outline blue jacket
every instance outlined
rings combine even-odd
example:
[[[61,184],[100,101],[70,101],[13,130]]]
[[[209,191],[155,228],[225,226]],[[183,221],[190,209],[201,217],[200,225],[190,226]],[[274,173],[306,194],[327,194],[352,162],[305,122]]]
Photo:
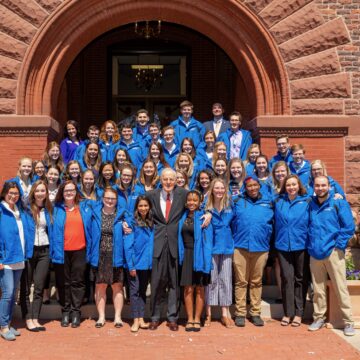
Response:
[[[147,155],[149,148],[149,147],[152,141],[152,139],[148,131],[147,131],[144,133],[143,134],[140,132],[138,127],[134,127],[136,128],[133,128],[133,137],[134,141],[140,144],[146,152]]]
[[[146,155],[143,147],[139,143],[135,141],[130,144],[127,144],[122,141],[120,141],[113,145],[110,150],[110,151],[112,162],[118,149],[123,149],[127,150],[128,153],[133,164],[136,168],[137,169],[141,168],[142,163],[145,159],[145,155]]]
[[[127,266],[126,267],[130,270],[150,270],[152,267],[153,254],[154,240],[154,229],[149,227],[143,226],[134,225],[132,234],[125,235],[124,239],[125,249],[125,254]]]
[[[346,197],[344,191],[340,185],[330,176],[328,176],[329,181],[330,185],[329,192],[331,196],[335,195],[337,193],[341,195],[345,198]],[[308,195],[313,196],[314,194],[314,183],[312,178],[310,176],[309,182],[306,184],[304,184],[306,189],[308,193]]]
[[[98,267],[100,252],[101,231],[102,223],[102,210],[103,206],[102,202],[98,202],[92,206],[91,210],[90,225],[90,231],[88,244],[87,251],[87,259],[91,266]],[[125,209],[118,207],[113,226],[113,267],[123,267],[125,263],[124,247],[124,243],[122,225],[122,220],[125,214]]]
[[[176,167],[175,166],[176,159],[179,153],[180,153],[180,150],[177,144],[176,147],[172,153],[170,154],[168,150],[166,148],[164,144],[163,147],[164,157],[166,161],[170,166],[172,168]]]
[[[184,138],[188,137],[192,139],[196,149],[203,139],[205,134],[205,129],[204,125],[193,117],[191,117],[190,121],[188,126],[186,126],[181,115],[177,119],[171,122],[170,126],[174,127],[175,133],[175,141],[177,144],[181,144]]]
[[[82,144],[82,142],[80,139],[79,144],[77,144],[73,142],[68,138],[66,137],[65,139],[61,141],[60,145],[60,149],[63,159],[65,166],[69,161],[74,160],[76,150],[78,146]]]
[[[289,149],[285,157],[285,158],[280,155],[279,152],[270,159],[269,164],[269,169],[271,170],[275,163],[279,161],[284,161],[289,165],[293,160],[292,154],[290,150]]]
[[[255,170],[255,163],[249,162],[248,162],[245,167],[246,173],[246,175],[253,175]]]
[[[21,207],[18,207],[23,227],[25,244],[25,251],[23,251],[21,244],[20,236],[17,225],[16,220],[12,213],[7,209],[6,209],[4,205],[0,203],[0,264],[7,265],[13,264],[24,261],[30,257],[29,233],[27,217],[25,213]]]
[[[241,129],[240,130],[242,134],[242,139],[240,149],[239,157],[243,160],[245,160],[247,155],[248,150],[253,141],[252,140],[251,134],[248,130]],[[227,148],[227,158],[230,158],[230,151],[231,145],[230,138],[233,133],[233,131],[229,128],[226,132],[219,135],[217,139],[217,143],[221,141],[225,143]]]
[[[229,207],[223,210],[219,213],[216,209],[212,209],[211,212],[212,216],[211,223],[213,227],[213,239],[212,254],[220,254],[229,255],[233,254],[234,250],[234,245],[233,234],[230,226],[234,216],[234,214],[231,205]]]
[[[54,209],[53,218],[52,235],[50,238],[50,258],[53,263],[64,264],[64,235],[66,216],[66,211],[64,205],[55,205]],[[83,222],[86,241],[88,243],[90,236],[90,232],[91,206],[91,202],[87,201],[81,201],[80,204],[80,211]]]
[[[26,245],[27,249],[27,256],[29,256],[29,258],[33,258],[34,242],[35,244],[36,225],[34,219],[30,211],[30,209],[29,208],[26,212],[27,229],[28,233],[28,241]],[[50,240],[52,237],[52,225],[49,213],[48,212],[46,208],[45,211],[45,216],[47,227],[47,233],[50,244]]]
[[[199,210],[194,213],[194,249],[193,270],[197,272],[202,272],[207,274],[211,272],[212,258],[213,230],[211,223],[207,228],[201,228],[202,221],[200,218],[204,215],[204,211]],[[184,258],[184,244],[182,234],[182,228],[186,218],[187,218],[188,211],[187,210],[179,221],[178,236],[179,265],[182,265]]]
[[[305,160],[303,165],[300,169],[296,169],[293,161],[290,162],[289,167],[290,170],[292,174],[296,174],[300,179],[301,183],[305,186],[309,183],[309,181],[311,174],[311,169],[309,161]]]
[[[134,190],[128,189],[125,191],[121,190],[118,186],[116,188],[118,195],[118,206],[124,208],[129,211],[128,212],[132,214],[134,212],[136,199],[140,194]]]
[[[350,207],[346,200],[342,199],[335,199],[330,196],[325,200],[323,204],[319,204],[317,197],[313,197],[310,206],[310,219],[309,234],[308,251],[310,255],[316,259],[321,260],[330,256],[334,248],[344,251],[347,245],[348,241],[353,235],[355,231],[355,227],[353,218]]]
[[[304,250],[307,246],[309,226],[309,204],[311,200],[307,195],[302,196],[298,196],[291,202],[286,194],[284,195],[280,195],[275,201],[275,248],[282,251],[291,251]]]
[[[20,196],[23,206],[26,208],[28,204],[28,202],[29,192],[25,197],[25,194],[23,189],[21,186],[20,181],[20,177],[18,176],[15,177],[5,181],[8,182],[14,182],[18,185],[19,193],[20,191]],[[35,182],[36,181],[34,178],[30,180],[30,182],[31,184]]]
[[[235,248],[241,248],[251,252],[269,251],[270,243],[270,239],[272,234],[274,213],[273,204],[270,199],[260,194],[259,198],[254,201],[245,194],[234,199],[234,219],[231,225],[233,233]]]
[[[262,195],[268,198],[272,198],[273,192],[273,188],[272,177],[270,176],[265,180],[260,180],[259,178],[260,187],[260,191]]]
[[[84,156],[86,149],[86,147],[90,141],[90,140],[86,139],[88,140],[84,140],[76,149],[74,157],[74,160],[77,160],[80,164],[80,161],[83,161]],[[99,141],[98,143],[101,155],[102,162],[105,162],[107,159],[107,151],[105,146],[104,148],[104,143]]]

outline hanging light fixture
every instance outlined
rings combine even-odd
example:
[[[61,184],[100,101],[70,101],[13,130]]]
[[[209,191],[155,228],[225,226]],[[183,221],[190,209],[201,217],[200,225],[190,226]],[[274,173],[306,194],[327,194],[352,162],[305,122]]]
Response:
[[[145,21],[145,25],[143,26],[139,26],[138,22],[135,22],[135,26],[134,31],[138,36],[143,37],[146,39],[149,39],[153,37],[157,37],[160,35],[161,31],[161,20],[157,20],[157,26],[151,26],[149,21]]]
[[[164,65],[131,65],[131,69],[135,71],[135,79],[136,87],[142,89],[146,92],[148,92],[157,87],[160,87],[162,83]]]

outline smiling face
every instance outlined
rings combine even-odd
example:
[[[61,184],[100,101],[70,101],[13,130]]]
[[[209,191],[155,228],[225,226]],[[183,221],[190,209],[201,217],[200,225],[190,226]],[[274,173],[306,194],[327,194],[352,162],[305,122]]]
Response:
[[[245,186],[246,192],[250,198],[256,199],[258,197],[260,189],[260,184],[255,180],[251,179],[247,181]]]
[[[7,204],[13,209],[17,202],[18,202],[20,195],[20,193],[17,187],[12,187],[14,188],[9,188],[8,192],[6,194],[4,199]]]
[[[164,169],[161,175],[161,183],[164,190],[165,191],[168,193],[172,192],[175,186],[176,182],[176,173],[173,171],[167,168],[165,169]]]
[[[206,173],[201,173],[199,179],[199,183],[203,190],[206,191],[209,187],[211,182],[208,174]]]
[[[193,110],[191,106],[184,106],[180,109],[180,113],[181,113],[184,120],[186,121],[190,120],[191,116],[193,112]]]
[[[145,162],[143,166],[143,171],[145,176],[150,178],[154,176],[156,170],[154,165],[153,162],[148,161],[150,162]]]
[[[88,138],[91,142],[97,142],[99,138],[100,131],[98,130],[89,130],[87,134]]]
[[[90,171],[86,171],[83,176],[82,181],[83,185],[85,189],[85,190],[90,191],[92,190],[95,182],[94,174]]]
[[[186,206],[190,212],[193,212],[199,209],[200,205],[200,199],[198,195],[194,193],[191,193],[187,195]]]
[[[222,144],[220,144],[217,148],[216,152],[218,156],[218,158],[220,158],[225,159],[226,157],[226,151],[227,153],[226,145]]]
[[[47,196],[47,190],[45,185],[43,184],[39,184],[36,188],[34,192],[34,198],[37,204],[42,204],[44,203]]]
[[[160,151],[158,147],[154,144],[153,143],[150,147],[150,154],[151,158],[155,160],[156,161],[158,160],[160,155]]]
[[[127,187],[131,184],[133,177],[133,171],[129,168],[124,168],[121,173],[120,178],[123,185],[123,186]]]
[[[298,149],[300,150],[295,151],[292,153],[293,159],[296,164],[302,164],[303,161],[305,157],[304,151],[302,149]]]
[[[285,188],[287,193],[291,198],[296,197],[299,193],[300,188],[299,183],[297,179],[293,177],[292,177],[288,179],[285,184]]]
[[[50,149],[49,148],[48,154],[49,158],[53,161],[57,161],[59,159],[60,155],[60,148],[57,146],[55,146]]]
[[[76,185],[72,183],[69,183],[65,185],[63,192],[65,203],[73,203],[75,199],[76,195]]]
[[[176,174],[176,185],[180,187],[184,187],[186,182],[186,181],[182,173],[178,172]]]
[[[156,126],[150,126],[149,131],[151,137],[153,141],[157,141],[159,137],[160,131],[158,127]]]
[[[77,131],[75,126],[71,124],[68,124],[66,127],[68,135],[71,138],[75,138],[77,134]]]
[[[318,176],[324,175],[324,170],[320,163],[314,163],[311,168],[311,173],[313,178],[316,178]]]
[[[179,169],[181,169],[187,171],[188,171],[190,164],[190,162],[188,158],[187,157],[187,156],[180,155],[179,158],[178,163]]]
[[[213,188],[212,193],[214,197],[214,199],[220,200],[224,197],[226,190],[226,189],[224,185],[221,181],[216,181]]]
[[[140,200],[137,206],[137,210],[140,215],[143,219],[145,219],[150,210],[150,206],[148,201],[143,199],[141,200]]]
[[[79,177],[80,173],[80,168],[78,164],[76,163],[69,165],[69,173],[72,179],[77,179]]]
[[[30,159],[26,159],[26,158],[21,160],[19,167],[20,176],[23,177],[29,177],[32,171],[32,163]]]
[[[317,197],[321,199],[327,198],[329,194],[329,189],[330,187],[329,182],[327,178],[323,176],[318,176],[320,177],[315,178],[314,183],[314,191]]]
[[[102,175],[105,180],[111,180],[112,176],[113,178],[114,172],[112,166],[109,164],[108,164],[104,166],[102,170]]]
[[[103,201],[103,206],[105,210],[109,212],[113,212],[115,210],[117,203],[117,197],[115,193],[111,191],[106,191],[104,192]]]
[[[212,133],[208,133],[205,137],[204,139],[207,146],[207,147],[212,148],[213,148],[213,147],[215,143],[215,138],[213,134]]]
[[[255,162],[257,157],[260,155],[260,151],[259,147],[255,147],[251,149],[249,153],[249,159],[251,162]]]
[[[235,179],[240,179],[243,171],[241,164],[239,161],[234,161],[231,166],[230,168],[230,172],[234,180]]]
[[[105,128],[105,132],[107,136],[108,137],[112,137],[114,135],[115,131],[114,125],[112,123],[108,122],[107,121]]]
[[[117,150],[116,156],[116,160],[118,165],[122,165],[126,160],[126,155],[124,151],[123,150],[119,150],[118,152]]]
[[[223,107],[219,104],[214,104],[212,107],[212,113],[214,117],[222,117],[224,113],[224,111]]]
[[[170,144],[172,144],[174,140],[174,130],[172,129],[168,129],[164,132],[163,136],[165,143]]]
[[[190,141],[188,140],[184,140],[183,143],[182,148],[182,152],[184,152],[188,154],[192,154],[191,153],[193,149],[193,147]]]
[[[133,130],[130,128],[123,128],[121,131],[121,135],[124,141],[130,141],[132,140]]]
[[[37,162],[34,168],[34,171],[37,176],[41,177],[43,176],[45,172],[45,168],[43,163],[41,162]]]
[[[261,157],[259,157],[256,159],[256,163],[255,166],[257,170],[259,173],[263,173],[267,170],[268,164],[265,158]]]
[[[145,127],[148,124],[149,120],[149,116],[145,113],[139,113],[136,118],[136,120],[137,124],[141,127]]]
[[[90,144],[87,149],[87,154],[90,160],[96,160],[98,156],[99,150],[99,149],[97,144]]]
[[[241,120],[239,116],[237,115],[232,115],[230,118],[230,126],[232,131],[238,131],[241,125]]]
[[[227,166],[225,161],[221,159],[220,159],[215,162],[215,167],[214,169],[216,174],[221,175],[225,174],[227,169]]]
[[[58,170],[54,168],[50,168],[47,173],[46,176],[49,186],[51,184],[57,184],[60,175]]]
[[[277,167],[274,173],[276,180],[280,183],[284,180],[287,175],[288,175],[286,166],[280,165],[282,166]]]
[[[285,155],[289,149],[290,145],[288,139],[284,137],[285,138],[280,138],[278,139],[276,144],[277,146],[277,148],[280,154]]]

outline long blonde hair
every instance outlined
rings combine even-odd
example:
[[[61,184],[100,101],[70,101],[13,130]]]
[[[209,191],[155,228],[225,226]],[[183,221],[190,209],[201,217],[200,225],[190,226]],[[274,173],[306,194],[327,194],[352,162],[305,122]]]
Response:
[[[188,159],[189,163],[189,167],[187,171],[187,175],[189,179],[193,174],[194,170],[194,165],[193,160],[190,154],[189,154],[182,152],[180,153],[179,153],[176,159],[175,165],[175,169],[176,171],[180,170],[179,164],[180,156],[185,157]]]
[[[216,178],[214,179],[213,179],[210,185],[208,193],[208,199],[206,205],[206,210],[213,210],[215,201],[214,200],[213,190],[216,183],[218,182],[222,183],[225,188],[225,192],[223,197],[220,202],[221,211],[222,210],[228,207],[229,207],[230,201],[228,193],[228,187],[225,181],[221,178]]]

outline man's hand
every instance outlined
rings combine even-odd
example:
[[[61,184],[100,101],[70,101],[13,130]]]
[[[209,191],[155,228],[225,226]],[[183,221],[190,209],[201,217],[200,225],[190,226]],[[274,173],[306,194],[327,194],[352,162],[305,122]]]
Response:
[[[136,270],[130,270],[129,272],[130,276],[135,277],[136,277]]]
[[[211,213],[207,213],[205,214],[200,218],[204,220],[201,226],[201,228],[203,228],[207,227],[210,223],[212,218],[212,214]]]

